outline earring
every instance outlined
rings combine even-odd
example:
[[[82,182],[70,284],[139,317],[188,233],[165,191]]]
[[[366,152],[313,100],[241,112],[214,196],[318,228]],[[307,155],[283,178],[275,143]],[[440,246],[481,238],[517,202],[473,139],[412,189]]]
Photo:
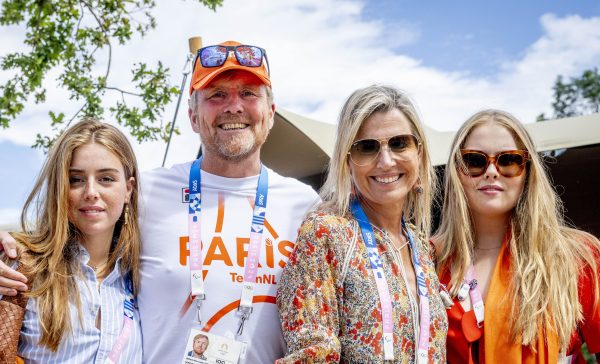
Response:
[[[420,176],[419,175],[417,183],[415,184],[414,191],[418,194],[422,194],[424,191],[421,180]]]
[[[127,225],[129,220],[129,205],[127,204],[125,204],[124,211],[123,225]]]

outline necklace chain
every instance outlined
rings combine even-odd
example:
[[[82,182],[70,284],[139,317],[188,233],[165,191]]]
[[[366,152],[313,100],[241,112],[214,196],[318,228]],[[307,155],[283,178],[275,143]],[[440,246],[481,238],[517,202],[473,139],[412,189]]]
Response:
[[[392,241],[391,246],[395,251],[400,252],[404,247],[408,245],[409,242],[407,238],[403,235],[402,236],[404,239],[405,240],[403,244],[398,247],[397,247],[393,244],[393,240],[390,234],[385,230],[380,228],[375,225],[372,225],[375,229],[379,231],[384,235],[391,241]]]
[[[105,263],[100,263],[102,264],[94,265],[89,265],[90,267],[95,272],[99,272],[97,271],[104,267]]]
[[[408,245],[408,239],[405,239],[405,242],[401,245],[399,247],[395,247],[392,242],[392,246],[396,251],[400,252],[404,247]]]
[[[88,261],[88,263],[87,265],[93,269],[95,271],[102,268],[108,263],[108,259],[107,259],[103,261],[93,265]]]
[[[98,291],[100,291],[100,287],[104,278],[105,277],[102,277],[98,276],[99,271],[105,267],[107,262],[105,260],[105,262],[95,265],[88,264],[89,267],[93,270],[94,274],[96,277],[96,287]]]
[[[490,248],[486,248],[474,247],[474,250],[487,251],[489,251],[499,249],[503,246],[502,245],[498,245],[500,246]]]

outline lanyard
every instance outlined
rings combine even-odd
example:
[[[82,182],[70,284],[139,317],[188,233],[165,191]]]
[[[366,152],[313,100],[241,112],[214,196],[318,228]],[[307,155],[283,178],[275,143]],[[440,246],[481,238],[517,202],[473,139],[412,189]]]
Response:
[[[238,312],[241,317],[241,322],[238,331],[238,335],[242,334],[244,322],[248,319],[252,311],[253,291],[257,274],[267,202],[268,186],[268,173],[265,167],[261,165],[250,230],[250,240],[246,262]],[[201,324],[200,309],[201,303],[206,297],[203,281],[203,274],[200,213],[201,209],[201,174],[200,170],[201,158],[193,162],[190,171],[189,186],[188,230],[190,249],[190,272],[191,294],[195,299],[198,311],[198,320]]]
[[[351,206],[352,213],[358,222],[360,227],[377,287],[382,312],[383,330],[384,360],[394,360],[393,345],[393,338],[392,305],[388,286],[383,269],[383,263],[377,249],[376,240],[371,226],[369,220],[357,199],[352,199]],[[406,232],[412,252],[412,259],[415,272],[420,300],[420,329],[417,358],[419,364],[428,362],[429,334],[430,318],[429,305],[429,301],[424,272],[421,266],[417,247],[410,232],[406,227],[404,220],[402,218],[402,228]]]
[[[131,335],[133,328],[133,315],[135,308],[135,301],[133,293],[133,286],[131,278],[128,274],[125,278],[126,294],[128,295],[124,301],[124,317],[123,326],[120,334],[113,346],[106,359],[104,364],[115,364],[118,360],[124,349]]]
[[[470,297],[474,312],[477,322],[478,327],[481,327],[484,321],[484,306],[481,294],[478,286],[478,282],[475,277],[473,264],[471,263],[466,273],[465,277],[457,295],[458,301],[463,301],[466,297],[467,291]]]
[[[468,268],[464,278],[457,294],[458,301],[462,301],[465,299],[468,291],[473,309],[477,322],[478,327],[482,327],[484,320],[484,305],[483,301],[474,272],[473,262],[471,262]],[[506,232],[502,242],[502,244],[507,244],[511,237],[511,228],[509,227]],[[501,259],[500,257],[496,259]]]

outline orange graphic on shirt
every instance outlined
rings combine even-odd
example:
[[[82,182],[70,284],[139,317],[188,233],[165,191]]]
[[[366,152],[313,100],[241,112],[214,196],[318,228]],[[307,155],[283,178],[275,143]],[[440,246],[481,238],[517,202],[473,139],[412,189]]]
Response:
[[[214,236],[210,244],[207,249],[206,254],[203,258],[203,265],[209,266],[215,261],[221,261],[227,266],[233,267],[233,260],[231,255],[227,248],[221,236]],[[237,237],[235,247],[235,262],[238,267],[244,267],[245,259],[247,256],[247,246],[249,243],[249,238],[241,237]],[[285,259],[280,259],[277,264],[281,268],[283,268],[293,249],[295,243],[285,240],[277,242],[277,250]],[[179,238],[179,263],[183,266],[187,266],[187,261],[190,253],[188,245],[189,241],[189,237],[185,236]],[[269,268],[275,268],[274,252],[275,248],[272,239],[266,237],[264,251],[265,255],[266,265]],[[263,267],[260,263],[258,267]]]
[[[212,316],[206,323],[201,331],[209,332],[212,327],[223,317],[232,311],[237,309],[241,300],[236,300],[226,305]],[[276,297],[272,296],[263,295],[253,296],[253,304],[260,303],[267,303],[276,304]]]

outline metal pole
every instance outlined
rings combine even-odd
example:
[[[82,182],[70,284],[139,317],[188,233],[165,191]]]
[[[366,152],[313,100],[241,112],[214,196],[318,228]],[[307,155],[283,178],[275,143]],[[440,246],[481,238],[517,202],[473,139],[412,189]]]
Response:
[[[179,90],[179,94],[177,103],[174,115],[170,129],[169,135],[165,152],[164,157],[162,163],[162,167],[164,167],[169,149],[170,144],[175,125],[176,119],[178,112],[183,93],[187,78],[188,74],[190,73],[190,69],[189,65],[194,56],[193,54],[189,53],[183,70],[183,79]]]

